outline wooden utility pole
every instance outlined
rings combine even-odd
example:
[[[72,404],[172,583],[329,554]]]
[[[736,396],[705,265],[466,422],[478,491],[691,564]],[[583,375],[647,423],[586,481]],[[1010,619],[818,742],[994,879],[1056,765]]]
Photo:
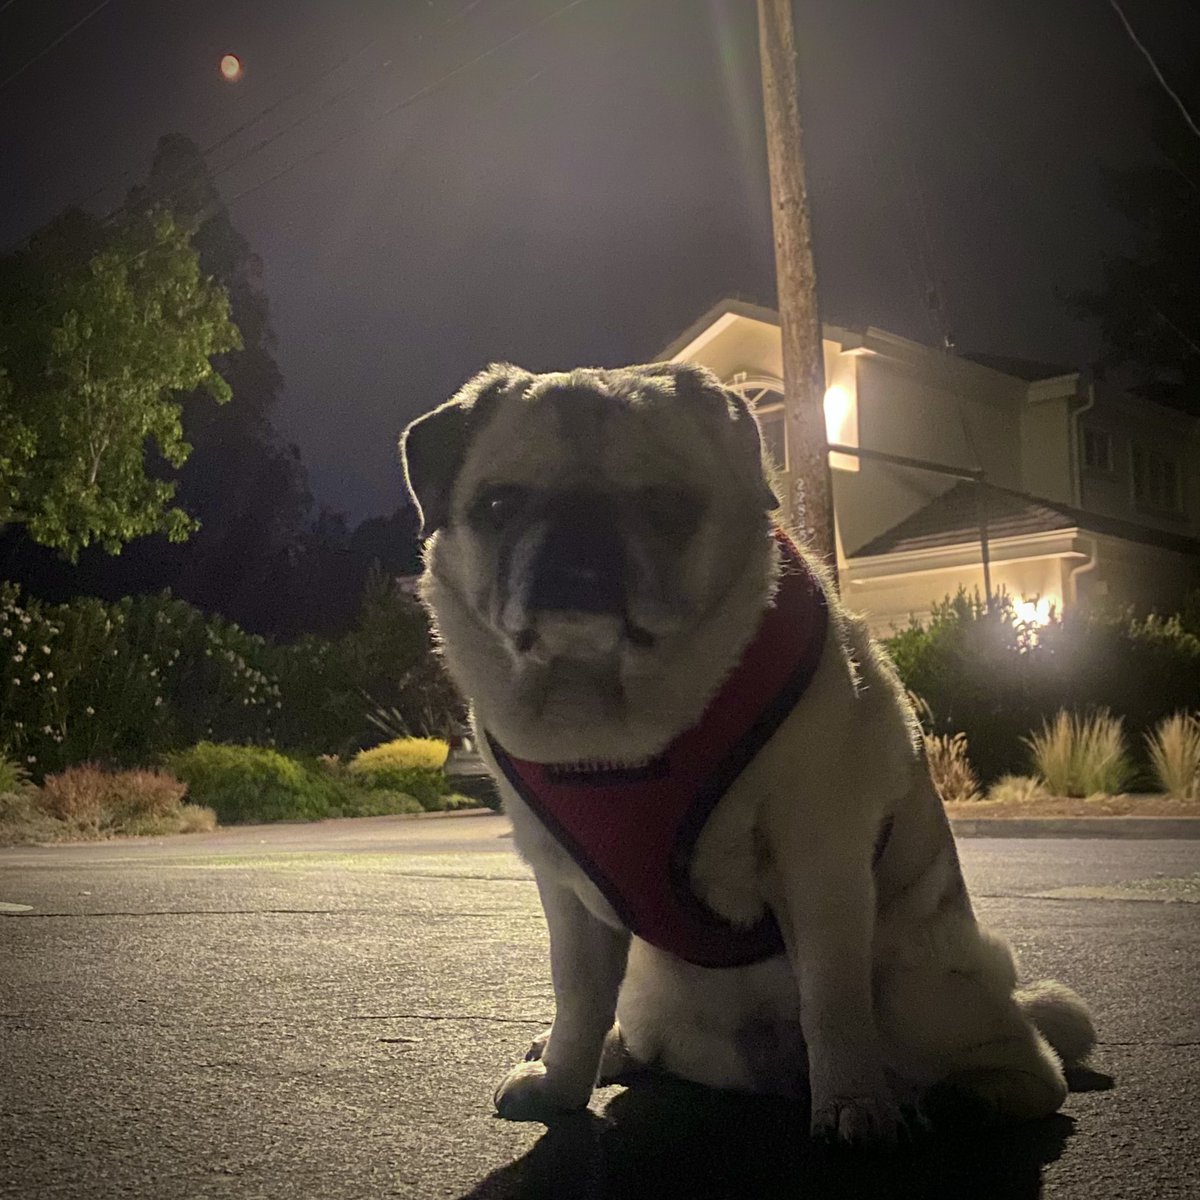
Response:
[[[760,50],[782,346],[785,427],[788,451],[789,494],[786,507],[791,523],[803,532],[810,546],[836,572],[836,550],[831,484],[824,412],[824,372],[821,325],[818,315],[799,108],[797,64],[791,0],[758,0]]]

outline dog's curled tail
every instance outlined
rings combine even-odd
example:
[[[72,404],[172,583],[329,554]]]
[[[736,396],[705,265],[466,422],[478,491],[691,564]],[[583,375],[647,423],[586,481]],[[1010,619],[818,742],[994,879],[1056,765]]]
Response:
[[[1079,1065],[1096,1045],[1096,1032],[1089,1010],[1080,996],[1068,987],[1054,980],[1043,980],[1016,991],[1015,998],[1023,1014],[1043,1036],[1066,1066]]]

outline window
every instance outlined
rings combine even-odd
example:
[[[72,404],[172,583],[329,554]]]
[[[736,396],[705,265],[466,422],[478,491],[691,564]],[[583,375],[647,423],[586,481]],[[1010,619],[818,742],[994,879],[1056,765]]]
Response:
[[[1133,496],[1136,505],[1140,508],[1172,513],[1182,513],[1181,475],[1178,462],[1164,454],[1135,445],[1132,451]]]
[[[1113,451],[1112,436],[1108,431],[1095,428],[1083,427],[1083,465],[1085,469],[1101,473],[1113,474]]]

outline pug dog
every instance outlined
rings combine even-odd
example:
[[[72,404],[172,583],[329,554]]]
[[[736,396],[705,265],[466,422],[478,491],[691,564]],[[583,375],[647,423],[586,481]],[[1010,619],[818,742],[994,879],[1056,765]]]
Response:
[[[924,761],[919,726],[892,664],[839,599],[824,569],[781,529],[757,423],[743,400],[698,365],[663,364],[542,374],[494,364],[404,431],[401,451],[408,485],[421,516],[425,567],[421,587],[450,674],[470,703],[478,742],[497,778],[519,851],[532,867],[549,929],[554,1025],[499,1085],[494,1102],[502,1118],[543,1121],[586,1106],[596,1085],[636,1065],[715,1087],[809,1099],[813,1136],[859,1147],[894,1144],[913,1114],[974,1111],[991,1120],[1023,1120],[1055,1113],[1068,1095],[1063,1068],[1087,1056],[1096,1038],[1086,1005],[1053,980],[1020,990],[1010,948],[976,923],[945,814]]]

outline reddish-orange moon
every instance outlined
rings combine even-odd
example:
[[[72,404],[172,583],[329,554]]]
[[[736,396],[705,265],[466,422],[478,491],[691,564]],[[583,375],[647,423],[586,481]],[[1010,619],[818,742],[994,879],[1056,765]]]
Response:
[[[220,73],[227,82],[235,82],[241,78],[243,70],[241,61],[235,54],[225,54],[220,61]]]

